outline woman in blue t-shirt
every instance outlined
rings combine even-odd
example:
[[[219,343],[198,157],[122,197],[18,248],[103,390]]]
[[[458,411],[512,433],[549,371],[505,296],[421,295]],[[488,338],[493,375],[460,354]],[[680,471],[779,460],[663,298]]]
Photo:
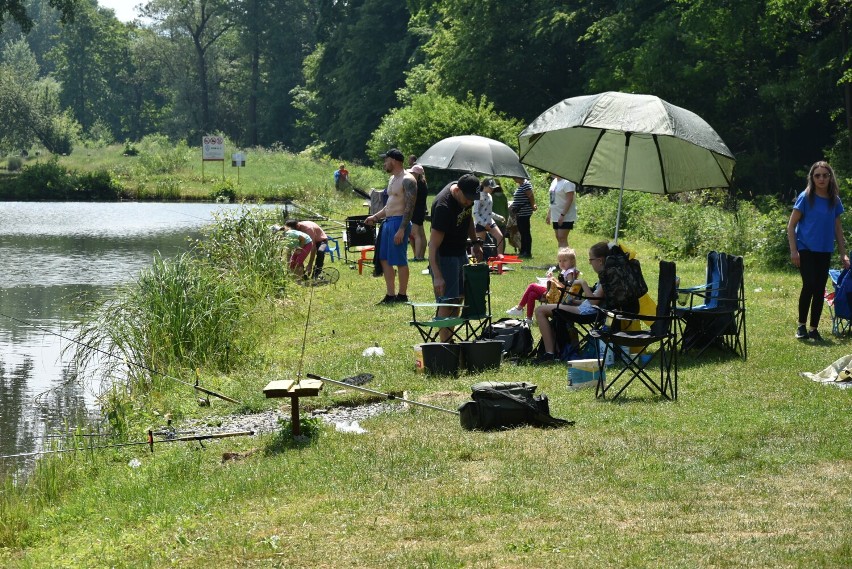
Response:
[[[832,169],[826,161],[818,161],[810,168],[807,187],[797,198],[787,228],[787,233],[792,264],[800,269],[802,284],[798,305],[798,324],[795,337],[799,339],[822,340],[818,330],[826,284],[835,240],[837,241],[841,261],[844,268],[850,268],[840,217],[844,210],[840,199],[838,186]],[[805,330],[809,309],[810,313],[809,330]]]

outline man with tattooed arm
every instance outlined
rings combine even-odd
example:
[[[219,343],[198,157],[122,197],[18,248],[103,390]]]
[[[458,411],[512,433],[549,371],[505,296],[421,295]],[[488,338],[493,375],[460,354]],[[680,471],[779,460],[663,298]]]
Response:
[[[388,199],[384,208],[365,220],[366,224],[371,225],[383,220],[384,224],[381,233],[381,241],[378,248],[378,257],[382,267],[386,285],[386,295],[379,304],[388,304],[408,301],[407,290],[409,279],[409,271],[407,255],[409,238],[411,231],[411,219],[414,212],[417,190],[417,182],[413,175],[403,168],[404,156],[399,150],[394,148],[381,155],[384,160],[384,168],[391,176],[387,187]],[[395,271],[395,266],[399,282],[398,293],[395,292]]]

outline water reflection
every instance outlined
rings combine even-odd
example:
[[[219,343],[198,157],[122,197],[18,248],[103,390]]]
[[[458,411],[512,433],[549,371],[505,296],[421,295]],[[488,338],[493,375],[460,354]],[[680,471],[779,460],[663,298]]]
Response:
[[[79,315],[76,311],[86,302],[93,301],[114,290],[115,286],[135,279],[141,269],[149,268],[155,253],[172,256],[186,249],[188,241],[198,237],[200,228],[213,219],[214,212],[238,207],[213,204],[61,203],[0,203],[0,257],[3,261],[3,271],[0,277],[0,455],[27,453],[40,449],[45,435],[75,424],[94,408],[98,386],[83,386],[74,380],[73,368],[61,355]],[[0,473],[11,468],[9,460],[0,460]]]

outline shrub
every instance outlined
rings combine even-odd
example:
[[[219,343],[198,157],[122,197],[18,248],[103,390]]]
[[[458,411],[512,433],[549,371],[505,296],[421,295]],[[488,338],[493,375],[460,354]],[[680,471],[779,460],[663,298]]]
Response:
[[[77,199],[102,200],[114,200],[118,199],[124,189],[121,183],[107,170],[100,169],[93,172],[86,172],[77,176],[76,191],[73,197]]]
[[[146,136],[139,144],[139,165],[148,175],[174,173],[189,162],[189,146],[183,141],[173,144],[163,135],[156,134]]]
[[[14,191],[17,197],[40,200],[65,200],[74,191],[76,183],[76,177],[66,168],[58,163],[58,159],[54,156],[49,161],[36,163],[25,167],[15,182]]]
[[[223,180],[215,184],[209,195],[210,199],[216,202],[229,203],[236,201],[237,197],[237,190],[232,180]]]
[[[7,159],[7,170],[11,172],[20,171],[23,165],[23,162],[21,158],[16,156],[12,156]]]

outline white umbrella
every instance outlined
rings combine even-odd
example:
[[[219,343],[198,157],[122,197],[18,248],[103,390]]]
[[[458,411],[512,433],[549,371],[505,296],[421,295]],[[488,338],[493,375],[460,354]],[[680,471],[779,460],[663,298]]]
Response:
[[[734,156],[711,126],[695,113],[668,103],[654,96],[607,92],[599,94],[565,99],[540,115],[519,136],[520,160],[525,164],[536,167],[582,185],[620,189],[615,238],[617,243],[623,193],[624,189],[664,194],[701,189],[729,187],[735,162]]]
[[[418,161],[421,165],[433,168],[466,172],[472,172],[485,175],[501,177],[517,177],[528,178],[528,174],[519,160],[517,153],[509,146],[496,140],[476,135],[465,135],[446,138],[434,144],[419,157]]]

